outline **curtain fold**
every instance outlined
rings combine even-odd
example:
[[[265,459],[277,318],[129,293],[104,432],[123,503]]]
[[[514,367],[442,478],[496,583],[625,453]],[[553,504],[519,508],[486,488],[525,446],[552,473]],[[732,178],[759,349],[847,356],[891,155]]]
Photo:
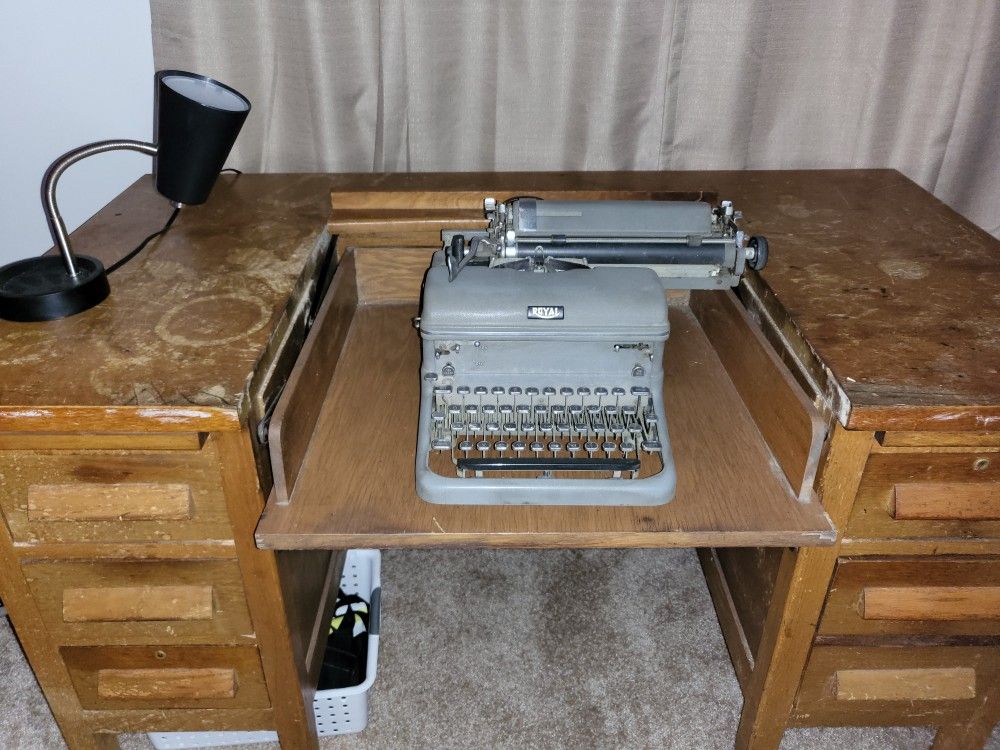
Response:
[[[230,161],[241,169],[268,171],[416,171],[894,167],[994,234],[1000,237],[1000,4],[995,0],[907,0],[820,2],[810,0],[376,0],[151,0],[156,67],[194,70],[221,79],[247,94],[254,107]]]

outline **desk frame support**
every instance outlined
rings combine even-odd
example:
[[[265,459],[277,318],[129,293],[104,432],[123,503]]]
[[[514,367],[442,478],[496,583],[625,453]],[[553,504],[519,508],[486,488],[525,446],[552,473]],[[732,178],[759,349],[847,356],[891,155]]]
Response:
[[[841,536],[839,532],[835,546],[785,550],[781,559],[775,588],[752,673],[745,694],[734,750],[777,750],[783,736],[819,621],[829,584],[840,550]],[[819,483],[819,489],[826,511],[838,529],[844,528],[853,504],[873,439],[873,433],[849,431],[837,424],[830,439]]]

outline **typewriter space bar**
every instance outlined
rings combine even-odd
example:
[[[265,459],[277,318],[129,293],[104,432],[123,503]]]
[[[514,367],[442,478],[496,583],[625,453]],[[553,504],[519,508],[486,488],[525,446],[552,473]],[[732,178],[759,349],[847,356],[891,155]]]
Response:
[[[584,471],[613,472],[637,472],[640,467],[639,459],[611,458],[563,458],[525,457],[523,458],[458,458],[457,463],[458,470],[475,471]]]

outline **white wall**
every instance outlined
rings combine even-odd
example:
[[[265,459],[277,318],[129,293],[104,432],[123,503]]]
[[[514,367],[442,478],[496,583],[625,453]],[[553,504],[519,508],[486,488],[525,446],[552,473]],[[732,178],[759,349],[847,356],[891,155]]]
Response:
[[[46,251],[52,244],[41,209],[39,191],[42,175],[49,163],[65,151],[92,141],[114,138],[152,139],[153,65],[149,4],[143,0],[0,0],[0,195],[0,264]],[[128,152],[98,155],[71,167],[59,181],[58,203],[69,230],[76,228],[139,176],[151,171],[151,158]]]

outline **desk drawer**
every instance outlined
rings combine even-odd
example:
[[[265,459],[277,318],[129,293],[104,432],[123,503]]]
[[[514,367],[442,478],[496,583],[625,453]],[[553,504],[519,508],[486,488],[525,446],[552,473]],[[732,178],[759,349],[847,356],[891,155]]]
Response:
[[[824,725],[934,725],[961,721],[980,704],[983,694],[1000,676],[1000,648],[944,647],[849,647],[819,646],[813,648],[800,687],[793,712],[793,722],[801,726]]]
[[[232,536],[214,445],[211,438],[201,450],[160,452],[94,451],[67,453],[43,453],[24,451],[0,451],[0,503],[15,543],[132,542],[229,540]]]
[[[1000,636],[1000,558],[881,558],[842,558],[838,563],[818,631],[819,636],[900,635],[956,636],[963,635]]]
[[[61,652],[83,709],[91,710],[214,708],[253,708],[270,706],[257,648],[242,646],[164,646],[135,647],[62,647]]]
[[[58,643],[66,645],[159,643],[169,639],[172,643],[254,643],[254,633],[244,596],[243,583],[236,560],[186,561],[99,561],[82,562],[34,562],[24,564],[22,569],[47,628]]]
[[[912,452],[873,453],[867,463],[850,520],[844,534],[846,540],[934,538],[979,540],[1000,538],[1000,453],[990,449],[957,450],[942,453]]]

